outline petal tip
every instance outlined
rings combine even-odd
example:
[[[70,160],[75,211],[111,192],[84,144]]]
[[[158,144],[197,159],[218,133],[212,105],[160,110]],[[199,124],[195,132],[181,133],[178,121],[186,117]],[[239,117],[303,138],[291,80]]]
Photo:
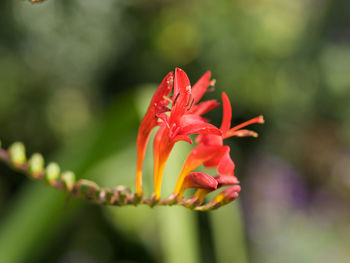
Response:
[[[259,115],[261,116],[258,116],[258,123],[264,124],[265,122],[263,115]]]

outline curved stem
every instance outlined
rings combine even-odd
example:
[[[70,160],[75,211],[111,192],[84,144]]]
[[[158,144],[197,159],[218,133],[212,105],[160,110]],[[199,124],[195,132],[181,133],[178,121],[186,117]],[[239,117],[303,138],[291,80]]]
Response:
[[[44,160],[40,154],[34,154],[27,162],[26,159],[24,146],[20,143],[15,143],[7,150],[0,147],[0,160],[11,168],[25,175],[34,180],[40,181],[57,190],[64,192],[68,195],[87,201],[101,205],[108,205],[119,206],[145,204],[152,207],[156,205],[180,205],[190,209],[201,211],[206,211],[218,208],[222,204],[213,202],[204,205],[200,205],[192,198],[180,200],[177,196],[171,195],[169,198],[155,202],[154,198],[142,199],[139,195],[132,193],[130,189],[122,185],[117,186],[110,188],[105,188],[101,187],[96,183],[90,180],[82,179],[75,182],[75,175],[71,172],[65,172],[61,173],[57,164],[53,164],[57,167],[55,171],[57,174],[55,175],[51,168],[49,168],[52,163],[45,168],[43,166]]]

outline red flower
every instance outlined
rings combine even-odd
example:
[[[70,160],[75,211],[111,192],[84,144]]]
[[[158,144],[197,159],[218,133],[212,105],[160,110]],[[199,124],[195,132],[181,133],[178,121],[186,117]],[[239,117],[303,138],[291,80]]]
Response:
[[[210,80],[211,76],[210,71],[206,72],[196,83],[192,88],[185,72],[176,67],[174,79],[171,72],[166,76],[155,93],[145,116],[140,126],[137,141],[137,165],[136,180],[137,196],[142,197],[142,165],[149,136],[155,127],[160,126],[153,141],[154,167],[154,193],[152,198],[144,201],[152,205],[156,204],[160,200],[162,179],[166,162],[176,142],[181,141],[186,141],[192,144],[189,135],[199,134],[196,139],[198,145],[191,151],[186,160],[175,187],[174,194],[167,199],[162,201],[162,205],[180,202],[186,189],[191,188],[197,188],[196,195],[180,203],[189,208],[194,208],[204,201],[205,196],[210,192],[224,186],[231,186],[217,195],[212,202],[197,209],[202,210],[211,209],[227,203],[237,198],[240,190],[239,182],[234,175],[235,166],[230,156],[230,147],[223,144],[224,139],[234,136],[242,137],[247,136],[257,137],[257,133],[242,128],[254,123],[264,123],[263,117],[259,116],[246,122],[231,128],[231,105],[225,93],[222,94],[223,106],[223,117],[220,129],[210,124],[201,116],[219,105],[215,100],[199,102],[210,86],[214,86],[215,80]],[[191,172],[202,164],[206,167],[216,167],[219,176],[213,177],[205,173]],[[166,106],[171,102],[171,110]],[[173,89],[173,95],[169,96]]]
[[[251,136],[256,137],[258,134],[250,130],[240,129],[246,126],[255,123],[264,123],[263,116],[259,116],[239,125],[236,126],[230,129],[232,115],[230,102],[226,94],[222,92],[223,108],[223,120],[220,128],[222,135],[207,134],[199,135],[196,140],[199,144],[190,153],[186,160],[175,187],[174,194],[179,194],[182,188],[185,176],[203,163],[206,168],[217,167],[217,172],[221,175],[229,175],[234,177],[234,170],[235,166],[230,156],[230,150],[229,146],[223,146],[223,139],[225,139],[234,136],[244,137],[242,136]]]
[[[157,201],[160,198],[162,177],[164,170],[165,164],[175,143],[175,142],[183,140],[192,143],[192,142],[188,135],[195,134],[213,134],[221,136],[221,131],[214,126],[204,121],[204,119],[197,114],[194,114],[192,110],[193,106],[197,106],[197,111],[201,106],[197,105],[193,105],[197,99],[202,97],[204,88],[206,92],[207,86],[204,80],[208,78],[207,74],[201,82],[205,84],[198,84],[195,90],[194,96],[192,96],[191,88],[189,80],[185,72],[176,67],[175,72],[173,103],[170,114],[169,116],[164,113],[159,117],[163,120],[163,122],[154,139],[154,197]],[[214,103],[211,103],[210,107],[205,107],[206,110],[213,107]]]
[[[139,128],[137,139],[137,160],[136,183],[136,190],[138,195],[141,196],[142,194],[142,171],[143,161],[146,149],[147,144],[151,133],[154,128],[158,125],[158,116],[168,110],[167,106],[170,100],[167,97],[172,90],[173,84],[173,74],[171,71],[163,80],[153,96],[147,111],[143,119]]]

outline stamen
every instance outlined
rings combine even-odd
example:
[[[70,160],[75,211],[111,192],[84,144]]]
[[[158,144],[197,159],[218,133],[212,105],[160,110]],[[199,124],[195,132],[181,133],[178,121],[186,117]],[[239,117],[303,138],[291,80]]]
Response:
[[[173,103],[172,99],[168,98],[170,97],[164,96],[163,95],[163,99],[169,102],[169,103]]]
[[[192,100],[192,94],[190,94],[190,96],[186,105],[186,107],[190,105],[190,101]],[[191,103],[192,103],[192,102],[191,101]]]
[[[171,111],[172,110],[167,107],[163,106],[158,110],[157,114],[158,114]]]
[[[209,84],[211,86],[215,86],[216,82],[216,79],[212,79]]]
[[[192,106],[194,105],[194,101],[195,101],[193,97],[189,108],[188,107],[188,111],[191,110]]]
[[[180,94],[181,93],[178,93],[175,98],[173,104],[174,107],[175,105],[177,100]]]

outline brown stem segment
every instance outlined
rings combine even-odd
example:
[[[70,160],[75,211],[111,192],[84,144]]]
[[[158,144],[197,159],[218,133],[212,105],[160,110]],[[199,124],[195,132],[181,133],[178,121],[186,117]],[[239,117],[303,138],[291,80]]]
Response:
[[[193,210],[202,211],[207,211],[218,208],[222,204],[218,203],[210,203],[202,205],[193,198],[184,199],[180,200],[177,195],[172,194],[167,198],[163,200],[156,200],[152,197],[145,199],[136,194],[132,193],[130,189],[125,186],[120,185],[112,188],[105,188],[101,187],[96,183],[92,181],[84,179],[81,179],[75,182],[75,175],[71,172],[61,173],[57,164],[53,165],[57,166],[55,173],[52,168],[53,164],[49,164],[45,169],[43,166],[43,158],[41,165],[34,162],[41,158],[33,158],[34,154],[27,162],[25,158],[24,146],[21,143],[22,149],[22,159],[18,158],[16,160],[16,153],[18,155],[11,145],[10,150],[7,150],[0,148],[0,160],[11,168],[25,175],[34,180],[41,181],[49,186],[76,198],[100,205],[105,205],[120,206],[144,204],[151,207],[158,206],[163,206],[180,205]],[[19,144],[20,143],[16,143],[12,145]]]

